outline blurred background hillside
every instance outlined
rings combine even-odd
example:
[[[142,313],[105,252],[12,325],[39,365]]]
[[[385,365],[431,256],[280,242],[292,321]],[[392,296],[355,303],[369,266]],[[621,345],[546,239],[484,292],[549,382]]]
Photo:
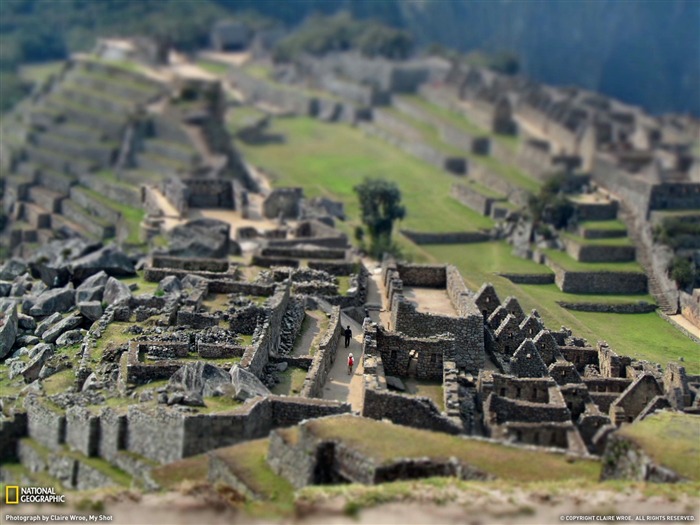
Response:
[[[3,0],[0,4],[0,111],[4,111],[25,94],[27,89],[17,72],[23,63],[64,59],[72,51],[90,49],[96,36],[124,36],[147,33],[169,39],[182,51],[206,46],[212,22],[223,17],[243,18],[255,25],[279,24],[291,28],[301,23],[313,14],[348,11],[361,20],[376,19],[410,34],[419,50],[439,45],[466,53],[478,50],[516,57],[520,72],[539,81],[558,85],[573,84],[594,90],[646,108],[649,112],[675,112],[700,114],[700,37],[700,2],[689,0],[636,1],[599,0],[595,1],[514,1],[510,0],[470,1],[384,0],[380,1],[348,0],[335,1],[319,0],[271,1],[241,0],[99,0]]]

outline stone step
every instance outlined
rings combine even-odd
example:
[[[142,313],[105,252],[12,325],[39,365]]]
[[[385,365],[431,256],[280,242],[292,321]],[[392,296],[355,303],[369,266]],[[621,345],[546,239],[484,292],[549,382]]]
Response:
[[[51,212],[35,204],[27,202],[22,202],[22,218],[35,229],[47,229],[51,227]]]
[[[106,221],[102,218],[92,214],[71,200],[66,198],[61,205],[61,215],[73,222],[81,225],[83,229],[95,237],[102,240],[114,237],[116,233],[116,229],[115,225]]]
[[[52,213],[56,213],[60,211],[60,203],[66,196],[66,195],[49,189],[45,187],[37,185],[32,187],[28,191],[28,197],[30,201],[47,210]]]
[[[81,225],[60,214],[52,214],[51,219],[52,229],[57,232],[64,230],[78,236],[91,240],[98,240],[98,238],[87,230]]]

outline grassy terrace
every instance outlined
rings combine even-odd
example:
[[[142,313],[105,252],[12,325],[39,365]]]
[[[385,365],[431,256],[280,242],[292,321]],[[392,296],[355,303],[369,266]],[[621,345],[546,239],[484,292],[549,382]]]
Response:
[[[35,64],[25,65],[20,68],[19,75],[23,81],[35,84],[40,84],[47,80],[51,75],[59,72],[65,63],[64,61],[52,61],[48,62],[44,62]]]
[[[552,249],[544,250],[547,256],[555,263],[569,271],[582,272],[644,272],[638,262],[634,261],[626,262],[612,262],[586,263],[577,261],[564,252]],[[609,244],[620,244],[618,243],[606,243]],[[592,244],[599,244],[594,242]],[[618,241],[616,238],[614,241]]]
[[[626,231],[627,229],[626,225],[622,221],[616,220],[608,220],[606,221],[586,221],[579,223],[579,227],[592,230],[619,231]]]
[[[247,126],[251,125],[264,116],[264,112],[252,106],[235,106],[227,111],[226,121],[227,129],[234,135]]]
[[[463,185],[468,187],[472,190],[486,197],[497,199],[501,199],[505,198],[503,195],[491,189],[476,181],[472,180],[465,180]]]
[[[513,151],[516,150],[519,142],[517,137],[498,134],[485,130],[474,123],[464,115],[455,111],[451,111],[429,101],[418,95],[411,95],[402,97],[407,101],[417,106],[424,111],[438,118],[469,135],[476,137],[483,136],[488,136],[498,141]]]
[[[273,186],[302,186],[308,197],[322,196],[343,200],[349,217],[359,217],[359,209],[356,196],[352,188],[366,177],[384,178],[395,181],[399,186],[409,214],[399,227],[433,232],[444,231],[447,223],[450,230],[473,230],[492,227],[493,221],[460,204],[449,196],[454,177],[405,154],[398,149],[363,134],[360,130],[341,124],[327,124],[308,118],[275,119],[271,132],[285,135],[285,141],[263,146],[240,143],[239,146],[249,161],[271,173]]]
[[[313,434],[323,439],[339,440],[356,450],[374,459],[377,464],[386,464],[401,458],[423,458],[428,450],[431,457],[438,459],[457,458],[483,471],[508,480],[527,482],[541,479],[541,472],[546,472],[549,480],[579,479],[592,481],[598,478],[601,466],[597,461],[576,459],[560,454],[552,454],[541,451],[527,450],[453,436],[441,433],[409,428],[378,421],[347,416],[323,420],[312,420],[306,424]],[[538,469],[533,469],[531,465],[538,465]]]
[[[142,209],[135,208],[104,197],[103,195],[87,188],[81,189],[92,198],[106,207],[114,210],[120,213],[127,226],[129,234],[124,241],[129,244],[142,244],[140,236],[140,225],[143,220],[145,213]]]
[[[584,238],[574,234],[564,232],[563,237],[582,245],[592,245],[615,246],[633,246],[632,241],[627,237],[596,239],[592,239]]]
[[[676,472],[680,475],[692,481],[700,481],[700,434],[700,417],[679,413],[659,412],[637,423],[623,426],[620,431],[621,435],[628,438],[643,449],[655,462]]]
[[[436,128],[427,122],[421,121],[402,113],[396,109],[383,109],[393,116],[401,120],[420,133],[424,141],[430,146],[444,154],[467,158],[471,161],[481,165],[494,172],[507,181],[523,189],[535,193],[539,190],[540,183],[529,177],[514,166],[504,164],[487,155],[478,155],[453,146],[444,142]]]

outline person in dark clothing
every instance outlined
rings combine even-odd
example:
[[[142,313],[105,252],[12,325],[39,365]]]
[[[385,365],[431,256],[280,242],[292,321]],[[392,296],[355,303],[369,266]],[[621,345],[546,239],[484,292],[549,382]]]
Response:
[[[352,336],[352,332],[350,326],[351,325],[348,325],[344,332],[345,340],[345,348],[349,347]]]

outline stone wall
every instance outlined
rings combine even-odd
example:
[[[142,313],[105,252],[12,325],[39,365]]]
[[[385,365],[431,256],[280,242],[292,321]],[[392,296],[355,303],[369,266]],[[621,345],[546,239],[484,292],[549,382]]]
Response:
[[[184,257],[178,257],[162,255],[153,255],[151,258],[151,268],[162,268],[177,269],[191,271],[220,272],[229,272],[230,261],[219,259]]]
[[[44,446],[51,449],[57,449],[66,442],[66,419],[64,411],[56,407],[51,405],[49,401],[30,395],[25,400],[24,404],[27,414],[27,427],[29,436]]]
[[[428,232],[421,232],[410,230],[402,229],[401,233],[410,240],[416,244],[420,245],[427,244],[459,244],[483,242],[492,239],[488,233],[478,232],[459,231],[453,232],[444,232],[440,233]]]
[[[644,302],[615,304],[591,302],[577,302],[557,301],[557,304],[569,310],[590,312],[609,313],[622,313],[626,314],[647,313],[655,311],[658,305]]]
[[[322,259],[341,260],[345,259],[346,251],[338,248],[306,247],[302,245],[301,239],[298,246],[283,247],[277,246],[267,247],[262,249],[262,256],[267,257],[289,258],[308,259]]]
[[[647,278],[645,274],[640,272],[582,272],[568,271],[547,258],[546,265],[555,272],[555,282],[561,291],[568,293],[609,294],[615,294],[619,295],[643,293],[647,293]]]
[[[128,450],[160,463],[166,463],[244,441],[266,437],[272,429],[294,425],[305,419],[321,417],[350,412],[350,406],[336,401],[310,400],[273,396],[259,398],[227,413],[209,414],[194,414],[161,408],[141,408],[137,406],[130,407],[128,417]],[[162,436],[156,441],[151,438],[155,434]]]
[[[446,265],[415,264],[398,263],[397,268],[404,286],[435,288],[444,289],[446,286]]]
[[[17,461],[17,451],[18,443],[21,438],[26,437],[28,433],[27,422],[27,414],[22,412],[13,414],[12,419],[4,418],[0,421],[0,463],[12,463]]]
[[[440,413],[432,400],[424,397],[409,397],[377,388],[375,381],[366,379],[365,384],[362,416],[379,420],[387,419],[396,424],[452,434],[458,434],[462,431],[462,427]]]
[[[268,362],[270,355],[277,355],[282,325],[281,321],[286,311],[290,296],[291,280],[282,286],[267,302],[266,318],[259,324],[253,337],[253,345],[246,350],[240,362],[241,367],[260,377],[265,366]]]
[[[66,444],[72,449],[77,451],[86,456],[97,456],[99,452],[100,428],[100,418],[87,409],[79,406],[75,406],[66,409]]]
[[[555,273],[527,274],[499,273],[499,275],[507,279],[516,284],[530,284],[539,285],[554,284],[555,280]]]
[[[341,337],[342,327],[340,319],[340,308],[336,305],[332,310],[328,328],[320,340],[319,347],[313,357],[313,361],[305,379],[300,395],[307,398],[320,397],[328,374],[335,360],[338,343]]]
[[[651,210],[659,210],[700,209],[700,183],[664,183],[655,185],[651,189],[649,208]]]

